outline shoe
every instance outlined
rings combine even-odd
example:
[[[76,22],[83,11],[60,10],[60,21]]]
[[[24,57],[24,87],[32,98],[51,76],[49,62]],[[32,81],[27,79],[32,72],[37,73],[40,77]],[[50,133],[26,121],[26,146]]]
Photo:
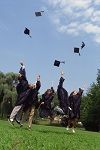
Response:
[[[67,127],[66,129],[68,132],[69,128],[69,127]]]
[[[19,125],[20,123],[20,121],[19,120],[15,118],[15,120]]]
[[[16,121],[20,126],[21,127],[24,125],[17,119],[15,119]]]
[[[72,132],[75,133],[75,131],[76,130],[72,129]]]
[[[23,127],[23,125],[24,124],[20,123],[20,127]]]
[[[14,122],[12,118],[11,120],[10,117],[8,120],[11,125],[14,126]]]
[[[31,127],[29,125],[28,130],[31,130]]]

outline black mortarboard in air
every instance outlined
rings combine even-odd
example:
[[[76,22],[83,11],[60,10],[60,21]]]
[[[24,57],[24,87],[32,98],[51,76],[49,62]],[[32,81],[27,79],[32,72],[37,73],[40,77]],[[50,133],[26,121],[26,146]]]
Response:
[[[42,13],[45,11],[38,11],[40,12],[35,12],[36,17],[42,16]]]
[[[55,66],[59,67],[60,65],[60,63],[66,63],[64,61],[60,62],[62,61],[55,60],[54,62],[54,66]]]
[[[78,53],[80,56],[80,51],[78,50],[81,50],[77,47],[74,47],[74,53]]]
[[[82,41],[81,50],[84,46],[85,48],[85,43],[83,42]]]
[[[31,38],[30,31],[29,29],[25,27],[24,34],[26,34],[30,36]]]

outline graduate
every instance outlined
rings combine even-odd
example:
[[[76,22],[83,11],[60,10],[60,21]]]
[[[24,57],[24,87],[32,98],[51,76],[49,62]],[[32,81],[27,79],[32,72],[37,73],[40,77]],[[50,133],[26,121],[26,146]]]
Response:
[[[76,90],[71,93],[68,99],[69,103],[68,109],[69,107],[69,114],[68,123],[67,130],[69,130],[69,128],[72,128],[72,132],[75,133],[74,127],[75,128],[77,123],[80,118],[80,110],[81,98],[84,90],[80,88],[79,87],[79,91],[76,91]]]
[[[52,86],[49,90],[48,88],[44,94],[42,94],[42,99],[40,101],[41,106],[40,107],[41,112],[46,112],[43,114],[47,117],[48,115],[50,118],[50,125],[52,123],[53,119],[53,110],[51,104],[53,100],[55,93],[54,89],[53,88]]]
[[[58,99],[60,108],[61,108],[66,115],[68,112],[68,93],[64,87],[63,89],[63,83],[65,79],[63,78],[63,74],[65,73],[61,72],[61,76],[59,82],[57,90]]]
[[[16,87],[17,95],[17,99],[15,105],[15,106],[12,111],[10,115],[9,121],[14,125],[14,121],[16,118],[16,116],[23,106],[24,103],[23,98],[28,94],[26,94],[29,89],[29,85],[27,80],[25,76],[23,74],[19,74],[18,79],[19,82],[18,83]]]
[[[23,113],[21,117],[21,121],[20,119],[19,123],[22,128],[24,122],[26,118],[26,114],[28,114],[28,126],[30,130],[32,126],[32,123],[34,115],[37,115],[38,103],[38,92],[41,86],[40,78],[40,74],[38,77],[37,75],[37,79],[36,83],[32,84],[29,85],[30,88],[27,93],[27,97],[26,95],[23,99],[23,111],[22,109]]]

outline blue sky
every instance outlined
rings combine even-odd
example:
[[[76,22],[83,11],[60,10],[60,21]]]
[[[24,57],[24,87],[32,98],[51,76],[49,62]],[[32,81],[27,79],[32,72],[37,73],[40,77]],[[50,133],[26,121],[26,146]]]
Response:
[[[85,86],[85,93],[92,82],[95,82],[97,74],[97,69],[100,68],[100,0],[14,0],[0,0],[0,71],[5,73],[10,72],[18,72],[20,67],[19,62],[23,61],[25,65],[27,73],[27,78],[30,83],[36,81],[36,75],[39,74],[41,75],[41,81],[42,85],[41,88],[40,93],[43,93],[46,89],[51,87],[52,83],[56,91],[60,75],[60,73],[63,69],[65,79],[64,86],[69,93],[73,90]],[[74,47],[80,47],[83,40],[86,45],[81,51],[81,57],[73,52]],[[66,64],[62,64],[59,68],[52,66],[55,59],[63,61],[64,60]],[[29,28],[31,32],[32,38],[31,38],[24,34],[24,29],[25,27]],[[35,17],[35,11],[39,11],[44,9],[43,17]]]

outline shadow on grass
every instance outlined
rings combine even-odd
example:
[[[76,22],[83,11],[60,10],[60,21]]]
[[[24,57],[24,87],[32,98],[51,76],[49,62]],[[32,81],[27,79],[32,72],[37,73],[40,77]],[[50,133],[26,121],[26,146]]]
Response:
[[[45,130],[46,131],[42,130],[39,131],[38,129],[38,132],[43,133],[49,134],[48,133],[56,134],[60,135],[58,134],[65,135],[63,134],[70,135],[76,135],[70,132],[65,131],[65,132],[54,131],[48,130],[47,131]]]

